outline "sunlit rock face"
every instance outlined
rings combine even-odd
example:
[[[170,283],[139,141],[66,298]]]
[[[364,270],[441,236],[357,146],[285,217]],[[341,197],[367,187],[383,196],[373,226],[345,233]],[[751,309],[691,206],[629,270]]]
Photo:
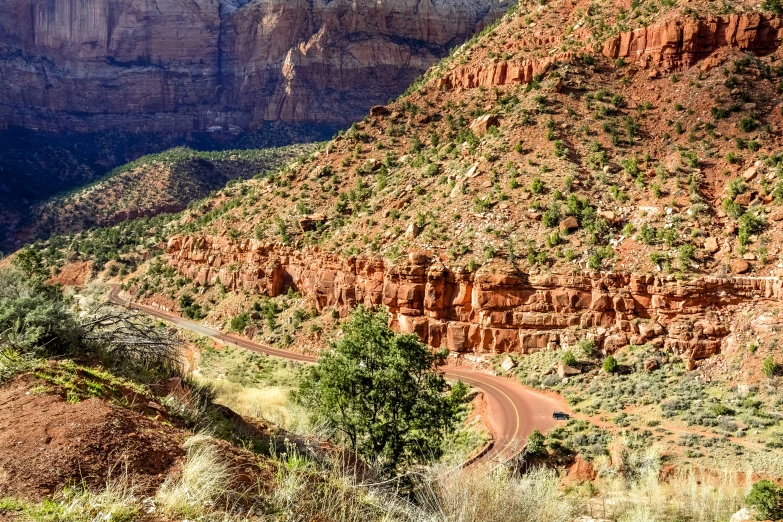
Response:
[[[4,83],[0,95],[0,125],[21,125],[38,130],[91,132],[118,129],[127,132],[222,132],[252,129],[267,121],[345,124],[364,116],[369,108],[403,91],[412,81],[451,48],[500,15],[509,3],[477,0],[151,0],[0,0],[0,75]]]

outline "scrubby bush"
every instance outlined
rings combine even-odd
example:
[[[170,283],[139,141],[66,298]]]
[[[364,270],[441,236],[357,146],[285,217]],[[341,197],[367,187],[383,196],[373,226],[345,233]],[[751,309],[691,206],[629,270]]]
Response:
[[[544,457],[548,455],[545,445],[545,437],[538,430],[534,430],[529,436],[527,441],[526,452],[530,455],[537,457]]]
[[[242,313],[232,318],[229,325],[230,330],[238,333],[242,333],[248,325],[250,321],[248,313]]]
[[[608,355],[603,362],[603,369],[607,374],[611,374],[615,373],[618,369],[618,363],[616,359],[613,355]]]
[[[597,351],[596,343],[591,339],[586,338],[580,340],[578,345],[580,350],[586,357],[590,357],[594,356]]]
[[[776,486],[771,480],[761,480],[753,484],[751,491],[746,498],[746,504],[756,510],[758,519],[763,520],[778,520],[783,519],[783,488]]]
[[[563,353],[563,354],[561,358],[561,362],[566,365],[571,366],[573,366],[577,364],[577,360],[574,354],[569,350],[568,350]]]
[[[767,356],[762,363],[762,373],[767,377],[772,377],[777,374],[779,370],[779,366],[774,359],[772,355]]]

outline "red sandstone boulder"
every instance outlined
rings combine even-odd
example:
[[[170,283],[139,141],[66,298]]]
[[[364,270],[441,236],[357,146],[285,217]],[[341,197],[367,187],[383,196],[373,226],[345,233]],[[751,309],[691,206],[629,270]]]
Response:
[[[496,115],[486,114],[476,119],[470,126],[471,131],[475,134],[480,135],[486,133],[490,127],[498,127],[500,123]]]
[[[326,216],[322,214],[315,214],[310,216],[306,216],[299,219],[298,224],[302,231],[305,232],[316,230],[319,224],[322,224],[326,222]]]
[[[370,109],[370,115],[376,117],[383,116],[387,116],[390,114],[390,110],[385,106],[379,105],[380,106],[375,106]]]
[[[578,229],[579,225],[575,217],[570,216],[560,222],[559,226],[560,232],[569,232]]]
[[[558,376],[562,379],[571,376],[581,374],[581,370],[577,368],[570,366],[561,362],[558,363],[556,371]]]
[[[736,259],[729,264],[733,273],[738,274],[742,274],[746,272],[751,268],[748,262],[742,259]]]
[[[608,354],[612,354],[623,348],[628,345],[628,340],[627,336],[623,333],[617,333],[607,336],[604,340],[603,347],[604,351]]]

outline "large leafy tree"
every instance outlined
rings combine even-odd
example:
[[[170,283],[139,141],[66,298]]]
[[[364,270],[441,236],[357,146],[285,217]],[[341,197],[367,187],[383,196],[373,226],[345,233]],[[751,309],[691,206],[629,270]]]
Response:
[[[360,305],[343,327],[343,337],[321,356],[302,383],[299,395],[301,401],[311,406],[315,414],[335,428],[341,439],[363,456],[377,459],[387,469],[440,456],[444,433],[453,427],[467,387],[456,385],[449,394],[447,383],[438,368],[444,361],[445,353],[432,351],[413,334],[396,334],[387,327],[387,314],[382,311],[372,311]]]

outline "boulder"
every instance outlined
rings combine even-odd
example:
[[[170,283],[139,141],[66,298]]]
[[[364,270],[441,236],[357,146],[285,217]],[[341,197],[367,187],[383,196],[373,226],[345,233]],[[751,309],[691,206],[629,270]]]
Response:
[[[490,114],[486,114],[479,117],[471,123],[470,128],[473,133],[477,135],[485,134],[490,127],[499,127],[499,121],[497,116]]]
[[[742,176],[745,181],[749,181],[756,177],[758,170],[757,166],[752,166],[743,172]]]
[[[559,361],[556,371],[558,376],[562,379],[569,376],[577,375],[582,373],[580,369],[567,365]]]
[[[309,216],[305,216],[299,219],[298,222],[300,229],[305,232],[316,230],[318,225],[324,223],[327,219],[325,215],[321,214],[316,214]]]
[[[408,260],[410,264],[415,265],[423,265],[429,262],[431,258],[427,253],[423,251],[417,250],[418,251],[413,251],[408,254]]]
[[[753,196],[753,192],[745,192],[738,195],[733,199],[736,203],[742,206],[746,206],[750,205]]]
[[[645,371],[650,372],[657,370],[660,366],[659,362],[657,359],[653,358],[649,358],[644,361],[644,367]]]
[[[603,348],[606,353],[610,354],[614,353],[628,345],[628,340],[627,336],[623,333],[618,333],[607,336],[604,340]]]
[[[737,274],[741,274],[745,273],[750,269],[750,265],[746,260],[742,259],[737,259],[730,262],[730,267],[733,273]]]
[[[705,239],[704,246],[705,251],[711,254],[713,254],[719,250],[719,247],[718,243],[717,238],[713,237],[709,237]]]
[[[569,232],[573,230],[578,229],[579,225],[575,217],[570,216],[560,222],[559,226],[560,232]]]
[[[420,227],[415,223],[410,223],[405,233],[405,237],[409,239],[414,239],[421,231],[421,227]]]
[[[605,219],[606,220],[611,224],[613,224],[617,221],[617,217],[615,211],[604,210],[599,212],[599,216]]]
[[[501,368],[506,372],[510,371],[518,366],[518,363],[512,358],[508,355],[507,355],[501,364]]]
[[[370,115],[376,117],[382,116],[386,116],[390,114],[390,110],[385,106],[380,105],[376,106],[373,106],[370,110]]]

